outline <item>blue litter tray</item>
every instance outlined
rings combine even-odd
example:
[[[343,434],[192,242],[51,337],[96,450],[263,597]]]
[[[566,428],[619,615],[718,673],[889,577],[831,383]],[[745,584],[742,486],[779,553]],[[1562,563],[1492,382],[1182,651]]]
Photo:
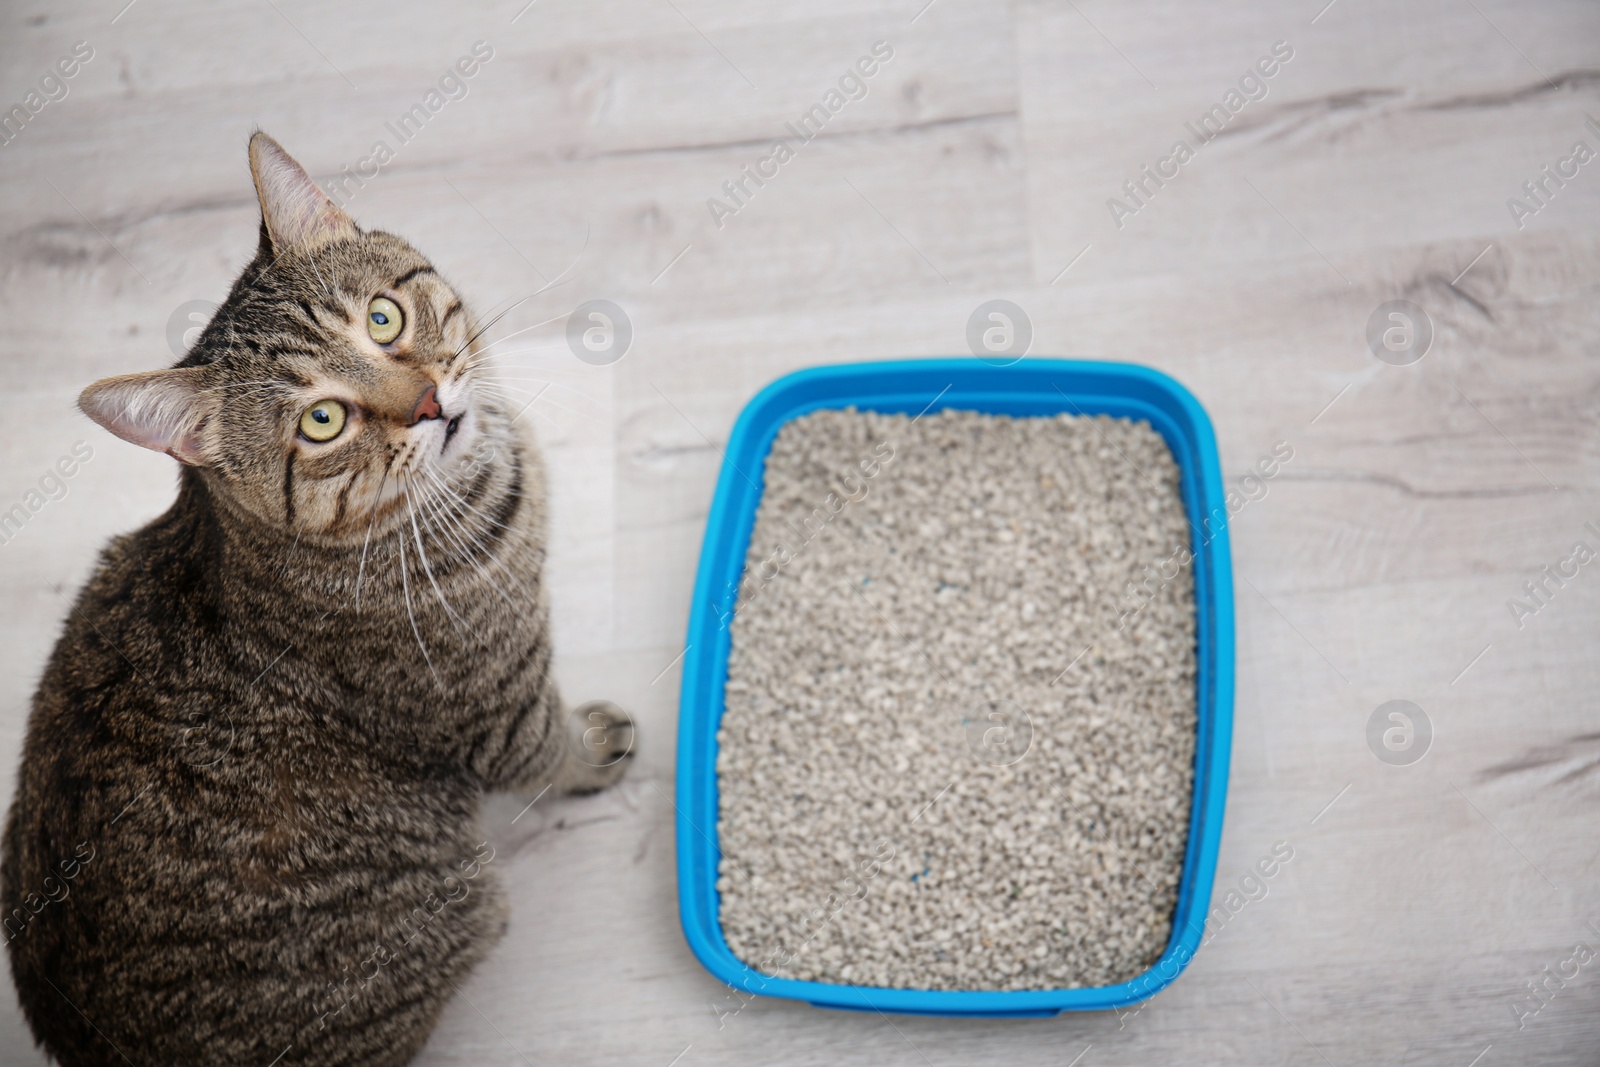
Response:
[[[806,1001],[820,1007],[942,1016],[1050,1016],[1065,1011],[1114,1009],[1146,1000],[1172,982],[1192,958],[1203,933],[1222,831],[1229,763],[1234,683],[1234,621],[1226,503],[1213,430],[1204,409],[1184,387],[1162,373],[1138,365],[1039,359],[998,367],[976,359],[930,359],[818,367],[793,373],[767,386],[745,407],[732,430],[709,515],[692,604],[684,658],[678,742],[676,829],[680,915],[688,944],[707,970],[737,991]],[[1112,986],[1032,991],[945,991],[883,988],[814,982],[762,974],[737,958],[728,947],[719,923],[718,860],[717,730],[723,709],[731,620],[762,486],[765,457],[781,425],[812,410],[846,408],[912,415],[944,407],[1024,417],[1087,413],[1147,420],[1166,439],[1181,471],[1181,491],[1191,525],[1197,622],[1198,730],[1190,826],[1171,939],[1156,965],[1128,982]]]

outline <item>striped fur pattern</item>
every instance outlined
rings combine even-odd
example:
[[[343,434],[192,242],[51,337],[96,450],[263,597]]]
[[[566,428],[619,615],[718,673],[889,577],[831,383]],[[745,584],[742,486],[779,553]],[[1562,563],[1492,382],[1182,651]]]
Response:
[[[257,133],[250,154],[263,214],[261,248],[191,352],[176,368],[100,382],[84,393],[83,409],[120,436],[170,453],[182,462],[177,502],[151,525],[113,540],[73,607],[35,697],[0,869],[5,938],[24,1012],[41,1046],[63,1064],[388,1065],[410,1060],[456,986],[504,930],[508,911],[476,815],[485,790],[598,790],[620,777],[633,741],[630,720],[612,704],[564,712],[553,681],[544,583],[544,477],[537,452],[485,376],[481,328],[430,262],[397,236],[358,230],[271,139]],[[318,444],[296,430],[308,406],[331,396],[346,403],[350,420],[336,440]],[[404,310],[404,333],[389,346],[374,343],[365,322],[375,295]]]

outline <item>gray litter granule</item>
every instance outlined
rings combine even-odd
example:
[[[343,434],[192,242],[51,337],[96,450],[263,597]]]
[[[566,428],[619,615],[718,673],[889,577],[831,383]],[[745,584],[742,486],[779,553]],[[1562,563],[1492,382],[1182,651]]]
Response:
[[[844,410],[818,411],[785,424],[773,444],[734,616],[718,761],[721,925],[733,953],[763,973],[831,983],[950,990],[1018,990],[1110,985],[1131,979],[1157,961],[1168,941],[1188,832],[1196,725],[1194,602],[1178,469],[1164,441],[1146,424],[1102,417],[1011,418],[950,409],[913,418]]]

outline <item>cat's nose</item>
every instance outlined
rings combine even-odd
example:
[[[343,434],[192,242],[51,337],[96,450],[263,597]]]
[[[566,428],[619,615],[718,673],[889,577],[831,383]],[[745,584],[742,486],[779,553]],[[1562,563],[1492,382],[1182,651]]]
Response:
[[[411,424],[416,424],[424,419],[438,419],[442,417],[442,410],[436,399],[436,386],[428,385],[418,399],[412,411]]]

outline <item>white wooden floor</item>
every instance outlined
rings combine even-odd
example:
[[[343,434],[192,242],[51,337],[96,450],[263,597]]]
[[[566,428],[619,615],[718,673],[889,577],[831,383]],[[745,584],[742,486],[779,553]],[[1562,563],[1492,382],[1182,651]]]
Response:
[[[8,4],[0,18],[0,102],[15,102],[81,39],[95,55],[0,153],[0,509],[11,506],[79,439],[94,456],[0,553],[0,789],[9,796],[29,698],[67,602],[104,540],[163,511],[173,493],[170,460],[113,441],[71,408],[91,379],[170,362],[169,317],[188,301],[218,300],[255,245],[256,214],[243,149],[252,127],[267,128],[323,179],[355,166],[479,39],[494,56],[349,204],[361,223],[409,235],[483,309],[569,277],[507,318],[506,332],[550,320],[595,297],[621,304],[636,332],[625,359],[596,368],[569,353],[556,318],[507,344],[547,448],[556,490],[552,564],[560,669],[569,696],[617,698],[642,718],[640,757],[626,785],[594,800],[490,805],[485,818],[515,892],[512,932],[450,1007],[421,1061],[428,1064],[1306,1064],[1592,1064],[1600,1055],[1600,964],[1528,998],[1528,981],[1563,972],[1579,943],[1600,950],[1599,562],[1583,568],[1519,626],[1506,602],[1600,527],[1600,162],[1551,182],[1578,140],[1599,151],[1600,8],[1580,2],[1305,0],[1290,4],[816,0],[794,4],[661,0],[325,5],[298,0]],[[689,954],[676,923],[671,798],[678,656],[720,444],[744,401],[778,374],[813,363],[965,352],[967,316],[993,297],[1016,301],[1032,319],[1034,353],[1146,362],[1182,379],[1211,411],[1231,481],[1285,441],[1294,457],[1233,522],[1240,683],[1219,896],[1282,841],[1295,856],[1202,950],[1184,977],[1137,1015],[985,1022],[828,1013],[781,1001],[735,1006]],[[719,229],[706,206],[879,41],[894,58]],[[1281,40],[1293,53],[1223,130],[1117,226],[1106,201],[1153,166]],[[1421,362],[1393,367],[1367,349],[1368,316],[1398,297],[1425,308],[1436,336]],[[1368,749],[1368,717],[1391,698],[1424,708],[1434,739],[1420,763],[1392,767]],[[37,1063],[9,993],[0,998],[0,1061]],[[1521,187],[1545,179],[1543,207]],[[1508,197],[1540,210],[1518,221]]]

